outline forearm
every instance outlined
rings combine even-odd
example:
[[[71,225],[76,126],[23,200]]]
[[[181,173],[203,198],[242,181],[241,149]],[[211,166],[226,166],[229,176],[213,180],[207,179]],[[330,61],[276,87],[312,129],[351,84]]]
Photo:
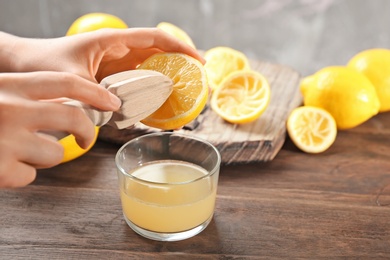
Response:
[[[18,37],[4,32],[0,32],[0,72],[22,72],[45,71],[61,71],[58,69],[52,68],[52,60],[56,54],[51,50],[52,40],[50,39],[39,39]]]
[[[15,72],[14,66],[15,62],[18,58],[17,48],[18,42],[22,39],[18,37],[8,34],[9,33],[0,32],[0,72]]]

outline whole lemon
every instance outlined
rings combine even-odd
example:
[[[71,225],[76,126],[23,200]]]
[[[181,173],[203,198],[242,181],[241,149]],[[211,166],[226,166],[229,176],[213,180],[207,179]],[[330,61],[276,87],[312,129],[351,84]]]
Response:
[[[184,30],[177,26],[171,23],[165,22],[160,22],[156,27],[175,37],[180,40],[183,41],[189,45],[194,48],[196,48],[190,36]]]
[[[123,20],[116,16],[110,14],[102,13],[90,13],[82,16],[76,19],[71,25],[66,34],[67,36],[85,32],[88,32],[104,28],[115,28],[124,29],[128,28],[127,24]]]
[[[347,66],[361,72],[371,81],[375,88],[380,102],[380,107],[379,112],[390,111],[390,50],[386,49],[368,49],[357,54],[348,62]]]
[[[312,75],[303,79],[300,86],[300,89],[303,95],[304,105],[319,107],[326,110],[334,117],[338,129],[347,129],[352,128],[366,121],[379,112],[380,103],[377,94],[373,85],[368,78],[361,73],[351,68],[339,66],[333,66],[324,68]]]

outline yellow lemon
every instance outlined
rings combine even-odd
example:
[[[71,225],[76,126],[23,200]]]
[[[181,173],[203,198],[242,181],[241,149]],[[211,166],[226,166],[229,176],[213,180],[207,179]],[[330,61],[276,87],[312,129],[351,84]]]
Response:
[[[75,159],[81,156],[90,150],[96,142],[98,135],[99,131],[99,127],[95,126],[95,135],[94,139],[91,143],[88,148],[84,149],[80,147],[77,143],[75,138],[74,135],[70,135],[66,136],[58,141],[64,148],[64,155],[61,163],[64,163]]]
[[[166,22],[160,22],[156,27],[179,39],[179,40],[183,41],[189,45],[194,48],[196,48],[191,38],[184,30],[173,24]]]
[[[237,71],[228,75],[214,91],[210,102],[213,110],[224,119],[229,122],[238,124],[251,122],[259,118],[266,109],[269,103],[271,94],[269,83],[263,75],[257,72],[250,70],[244,71]]]
[[[104,28],[113,28],[124,29],[128,28],[127,24],[122,20],[118,17],[110,14],[102,13],[90,13],[82,16],[75,20],[71,25],[66,34],[67,36],[76,34],[81,33],[88,32]]]
[[[337,128],[336,123],[332,115],[322,108],[307,106],[303,106],[295,109],[289,115],[287,122],[287,130],[290,137],[294,144],[303,151],[309,153],[321,153],[328,149],[335,141],[337,133]]]
[[[352,128],[364,122],[379,112],[380,103],[377,94],[373,85],[368,78],[361,73],[351,68],[339,66],[327,67],[317,72],[313,75],[305,78],[301,83],[300,88],[303,95],[304,105],[319,107],[328,111],[335,119],[338,129],[345,129]]]
[[[208,91],[209,89],[207,81],[206,73],[202,64],[197,60],[187,55],[178,53],[159,53],[150,57],[141,64],[137,69],[155,70],[171,78],[174,82],[173,91],[167,100],[159,109],[149,116],[141,121],[144,124],[153,127],[168,130],[172,130],[180,128],[194,119],[200,114],[205,106],[208,99]]]
[[[206,51],[204,57],[206,61],[205,68],[209,81],[210,86],[212,90],[215,90],[224,79],[231,73],[239,70],[243,70],[250,69],[249,61],[247,57],[241,52],[229,47],[219,46],[214,48],[213,48]]]
[[[361,52],[357,54],[348,62],[347,66],[361,72],[371,81],[375,88],[380,102],[380,107],[379,112],[390,111],[390,50],[386,49],[370,49]]]

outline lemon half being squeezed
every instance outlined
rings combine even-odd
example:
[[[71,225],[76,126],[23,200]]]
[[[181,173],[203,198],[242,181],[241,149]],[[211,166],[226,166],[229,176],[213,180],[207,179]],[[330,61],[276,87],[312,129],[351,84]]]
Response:
[[[163,105],[156,111],[140,122],[148,126],[166,130],[174,130],[182,127],[196,118],[201,113],[207,102],[209,91],[208,83],[205,70],[202,64],[197,60],[187,55],[179,53],[157,53],[145,60],[138,68],[157,71],[171,78],[174,84],[172,93]]]

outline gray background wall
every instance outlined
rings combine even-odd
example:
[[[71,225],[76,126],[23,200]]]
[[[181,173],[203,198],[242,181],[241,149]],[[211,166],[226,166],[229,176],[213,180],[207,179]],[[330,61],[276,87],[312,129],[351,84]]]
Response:
[[[325,66],[345,64],[355,53],[364,49],[376,47],[390,48],[390,0],[384,0],[0,0],[0,30],[26,37],[56,37],[64,35],[72,22],[81,15],[91,12],[106,12],[119,16],[131,27],[148,27],[155,26],[162,21],[172,22],[187,31],[199,49],[205,50],[218,45],[230,46],[243,52],[251,58],[279,63],[293,67],[303,75],[308,75]]]

